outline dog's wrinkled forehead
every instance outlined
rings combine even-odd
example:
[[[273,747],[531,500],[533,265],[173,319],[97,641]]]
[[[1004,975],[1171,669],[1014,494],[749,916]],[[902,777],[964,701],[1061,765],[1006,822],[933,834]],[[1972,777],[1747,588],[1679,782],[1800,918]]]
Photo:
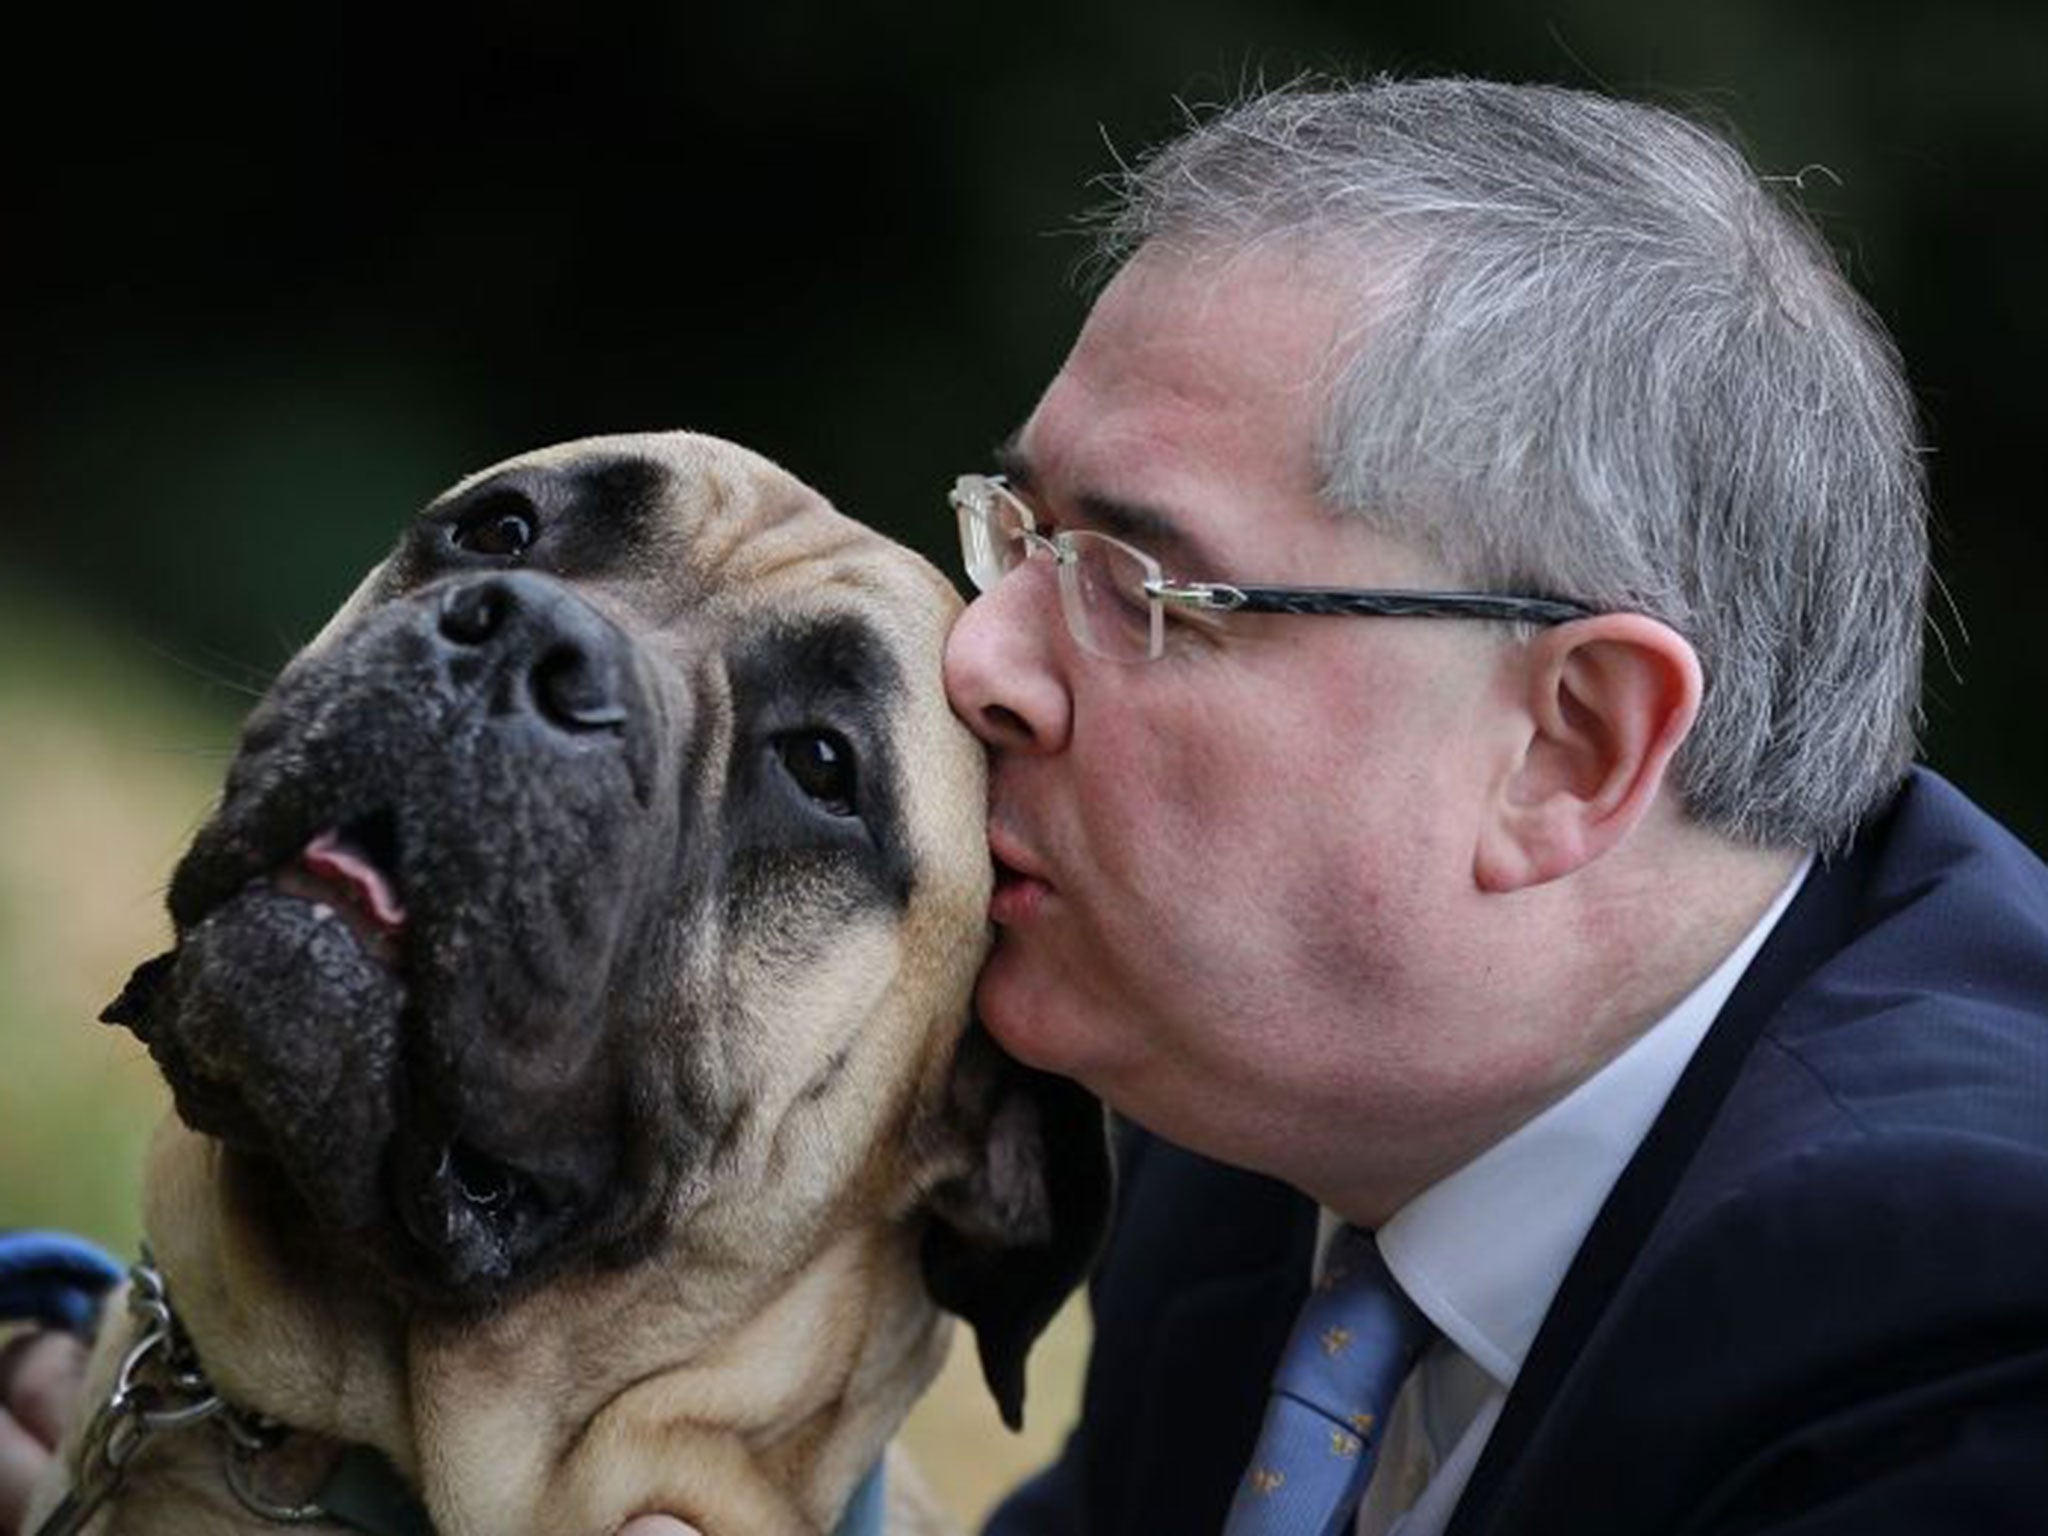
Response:
[[[918,556],[838,512],[818,493],[755,452],[701,434],[675,432],[594,437],[531,452],[478,471],[435,498],[419,515],[420,529],[367,575],[307,649],[316,652],[354,624],[367,609],[416,585],[425,573],[418,534],[424,529],[452,541],[532,540],[531,547],[506,563],[535,563],[579,584],[611,587],[655,606],[721,608],[737,602],[759,613],[785,598],[812,611],[838,599],[855,601],[902,646],[923,650],[940,643],[958,602],[948,583]]]
[[[428,503],[390,556],[373,570],[304,651],[309,658],[330,647],[374,609],[446,573],[450,548],[461,547],[466,561],[538,570],[569,583],[602,610],[647,632],[687,630],[699,643],[722,644],[735,666],[809,635],[803,654],[834,653],[848,686],[890,686],[893,729],[917,740],[920,771],[958,785],[978,784],[982,753],[945,704],[939,677],[944,638],[961,602],[951,584],[919,555],[836,510],[819,493],[759,454],[701,433],[671,432],[593,437],[524,454],[470,475]],[[917,840],[928,851],[980,848],[981,800],[976,793],[919,797],[919,814],[938,818]]]

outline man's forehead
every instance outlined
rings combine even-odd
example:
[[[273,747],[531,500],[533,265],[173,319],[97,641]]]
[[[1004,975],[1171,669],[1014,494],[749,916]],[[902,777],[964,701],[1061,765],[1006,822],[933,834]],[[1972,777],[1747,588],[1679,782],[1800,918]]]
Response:
[[[1319,511],[1315,446],[1346,308],[1331,287],[1303,289],[1299,254],[1280,251],[1213,257],[1147,251],[1125,266],[1099,299],[1071,353],[1028,421],[997,456],[1000,467],[1054,519],[1098,528],[1154,553],[1176,574],[1193,575],[1231,563],[1247,517],[1269,523],[1286,506]]]
[[[1332,250],[1300,240],[1282,240],[1233,250],[1147,245],[1119,271],[1091,308],[1069,361],[1111,379],[1131,370],[1170,376],[1196,399],[1209,390],[1237,390],[1250,381],[1267,390],[1321,393],[1350,353],[1371,287],[1367,273]]]

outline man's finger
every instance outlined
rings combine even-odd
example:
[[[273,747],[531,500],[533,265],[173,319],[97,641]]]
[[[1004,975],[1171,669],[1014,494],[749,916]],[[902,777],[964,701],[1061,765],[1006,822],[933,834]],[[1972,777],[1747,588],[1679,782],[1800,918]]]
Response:
[[[21,1524],[30,1494],[52,1458],[49,1449],[4,1412],[0,1410],[0,1532],[15,1532]]]
[[[703,1536],[697,1528],[671,1516],[661,1515],[643,1515],[632,1519],[617,1532],[617,1536]]]
[[[72,1415],[83,1380],[88,1351],[83,1341],[63,1330],[49,1330],[10,1345],[7,1373],[0,1383],[0,1407],[46,1449],[54,1448]]]

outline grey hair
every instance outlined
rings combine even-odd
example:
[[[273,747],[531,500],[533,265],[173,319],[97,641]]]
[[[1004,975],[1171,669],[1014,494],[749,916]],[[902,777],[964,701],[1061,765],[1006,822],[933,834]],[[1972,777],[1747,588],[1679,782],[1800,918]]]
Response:
[[[1914,407],[1893,346],[1800,213],[1769,190],[1727,142],[1670,111],[1576,91],[1444,78],[1272,92],[1202,122],[1125,174],[1100,228],[1102,255],[1119,263],[1142,247],[1237,250],[1291,240],[1358,273],[1357,341],[1335,370],[1319,447],[1325,500],[1437,555],[1463,582],[1654,615],[1693,643],[1707,680],[1699,717],[1673,768],[1679,795],[1693,819],[1747,844],[1834,850],[1897,784],[1914,756],[1927,565],[1925,486]]]

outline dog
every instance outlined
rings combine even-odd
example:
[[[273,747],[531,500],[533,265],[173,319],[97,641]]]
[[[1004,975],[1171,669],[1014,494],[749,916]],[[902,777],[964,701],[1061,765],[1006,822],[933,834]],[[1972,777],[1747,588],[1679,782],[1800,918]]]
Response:
[[[445,1536],[607,1536],[635,1512],[670,1511],[716,1536],[827,1532],[943,1359],[954,1313],[973,1326],[988,1384],[1014,1427],[1029,1344],[1089,1266],[1106,1224],[1109,1178],[1102,1111],[1081,1090],[1006,1059],[970,1020],[972,986],[988,940],[984,756],[941,695],[940,649],[959,600],[940,574],[754,453],[701,435],[588,438],[472,475],[430,504],[251,712],[216,809],[177,865],[168,894],[176,947],[142,966],[106,1015],[145,1041],[175,1097],[145,1169],[145,1229],[186,1349],[229,1423],[131,1437],[119,1481],[106,1474],[107,1414],[67,1435],[58,1466],[81,1495],[111,1483],[95,1533],[267,1530],[249,1507],[291,1506],[341,1457],[379,1457]],[[89,1406],[154,1349],[113,1303],[88,1377]],[[158,1415],[176,1418],[174,1389],[157,1385]]]

